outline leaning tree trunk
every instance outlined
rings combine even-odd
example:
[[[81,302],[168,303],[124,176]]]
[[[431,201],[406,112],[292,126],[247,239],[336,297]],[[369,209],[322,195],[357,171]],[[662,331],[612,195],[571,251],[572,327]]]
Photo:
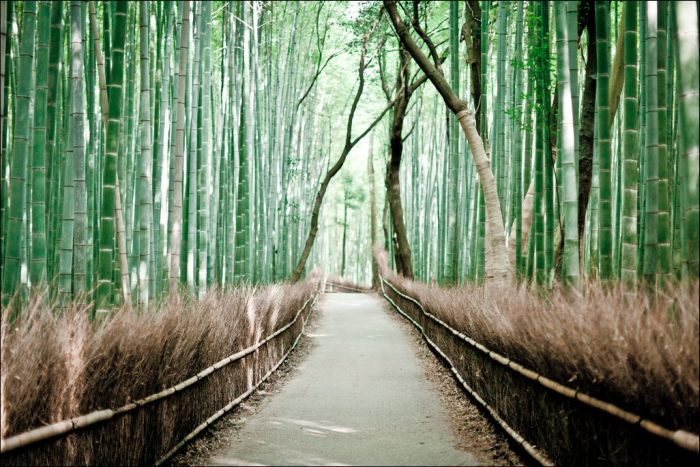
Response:
[[[467,109],[467,103],[459,98],[453,91],[443,76],[428,59],[413,39],[404,23],[399,17],[395,2],[385,0],[384,4],[398,36],[410,54],[431,81],[442,97],[448,107],[456,116],[469,144],[483,189],[488,227],[488,237],[492,258],[485,272],[485,280],[508,281],[513,277],[512,268],[508,256],[506,245],[501,207],[496,190],[496,182],[485,150],[483,141],[476,128],[476,123],[473,115]]]

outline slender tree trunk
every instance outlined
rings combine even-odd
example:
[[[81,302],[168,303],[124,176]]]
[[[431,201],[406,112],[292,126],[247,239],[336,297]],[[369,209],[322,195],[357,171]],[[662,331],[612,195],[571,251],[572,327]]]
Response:
[[[370,133],[370,138],[368,160],[367,165],[370,196],[370,250],[372,273],[372,289],[377,290],[379,286],[378,265],[373,253],[373,249],[377,243],[377,210],[375,180],[373,159],[374,133]]]
[[[347,188],[344,193],[343,212],[343,222],[342,245],[341,274],[340,272],[341,277],[345,277],[346,263],[346,252],[347,232],[348,222],[347,224],[348,204],[348,193]]]
[[[464,27],[463,34],[467,47],[467,62],[470,67],[470,81],[472,98],[475,110],[475,117],[477,129],[480,131],[481,127],[481,120],[480,105],[482,97],[481,84],[481,50],[482,44],[480,23],[481,19],[481,9],[479,0],[468,0],[467,4],[466,19]]]
[[[585,71],[584,88],[581,105],[579,136],[579,187],[578,210],[579,246],[581,258],[584,241],[584,231],[586,223],[586,217],[591,189],[593,162],[593,139],[596,86],[595,74],[597,69],[596,60],[595,28],[594,13],[592,9],[592,2],[582,2],[579,19],[579,28],[586,27],[588,36],[587,47],[587,57]]]
[[[394,254],[396,261],[400,266],[400,273],[409,278],[413,279],[413,267],[412,256],[406,230],[400,191],[400,166],[403,153],[403,139],[402,135],[406,109],[410,98],[408,83],[409,72],[408,70],[409,56],[404,48],[400,47],[399,54],[400,58],[397,76],[396,90],[399,94],[394,104],[392,120],[390,131],[390,159],[387,167],[385,183],[389,205],[392,224],[395,237],[396,247]]]

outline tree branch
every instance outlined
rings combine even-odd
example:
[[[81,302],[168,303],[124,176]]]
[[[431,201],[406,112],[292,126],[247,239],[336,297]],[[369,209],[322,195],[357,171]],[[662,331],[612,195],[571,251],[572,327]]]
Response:
[[[412,25],[414,29],[418,34],[427,46],[430,54],[433,60],[435,66],[438,71],[442,74],[441,63],[434,44],[430,38],[421,27],[419,20],[418,6],[419,0],[413,0],[413,18]]]
[[[395,2],[385,1],[384,3],[386,11],[393,24],[397,34],[413,57],[425,74],[427,78],[431,80],[442,97],[452,112],[457,113],[467,108],[466,102],[458,98],[452,91],[449,85],[440,71],[431,63],[411,36],[406,26],[398,15]]]

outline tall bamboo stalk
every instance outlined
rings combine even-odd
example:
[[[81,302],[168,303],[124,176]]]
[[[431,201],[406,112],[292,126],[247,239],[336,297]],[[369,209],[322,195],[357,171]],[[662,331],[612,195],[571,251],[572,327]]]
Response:
[[[621,279],[628,284],[635,284],[637,276],[637,175],[639,142],[638,137],[638,98],[637,89],[638,85],[637,44],[637,6],[635,2],[626,2],[624,6],[624,65],[625,69],[624,80],[623,127],[622,167],[623,175],[623,194],[621,202],[622,220]]]

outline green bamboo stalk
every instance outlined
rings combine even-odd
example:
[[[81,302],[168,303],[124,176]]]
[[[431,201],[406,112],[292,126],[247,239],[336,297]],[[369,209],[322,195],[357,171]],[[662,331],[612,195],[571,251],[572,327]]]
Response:
[[[637,279],[643,278],[644,252],[644,237],[646,221],[646,214],[645,210],[646,200],[646,121],[647,97],[648,93],[646,75],[646,53],[647,19],[647,2],[643,1],[639,5],[639,78],[640,82],[639,103],[639,147],[638,170],[638,187],[637,210],[638,215],[637,228]]]
[[[481,127],[479,131],[484,143],[484,148],[489,148],[488,139],[488,125],[487,114],[488,106],[487,91],[488,55],[488,47],[489,43],[488,36],[488,26],[490,1],[483,1],[481,7],[481,69],[481,98],[478,110],[481,115]]]
[[[41,1],[38,8],[37,54],[33,135],[32,157],[31,218],[32,231],[31,248],[30,279],[33,288],[39,286],[47,281],[46,209],[46,162],[45,155],[46,147],[47,105],[49,58],[49,48],[51,13],[51,2]]]
[[[210,186],[208,173],[210,156],[210,103],[211,75],[210,71],[211,65],[211,31],[210,27],[211,19],[211,4],[205,1],[202,5],[201,21],[202,47],[201,57],[202,91],[201,107],[202,111],[202,130],[200,139],[201,149],[198,156],[198,166],[197,223],[198,227],[197,236],[198,266],[198,276],[197,280],[199,296],[203,296],[208,284],[207,278],[208,268],[208,254],[209,244],[208,240],[209,228],[209,190]]]
[[[542,36],[543,26],[542,22],[544,5],[537,2],[534,6],[534,28],[539,39],[536,48],[536,59],[535,63],[536,83],[536,120],[535,163],[534,176],[535,180],[534,187],[535,191],[533,232],[534,242],[534,277],[537,284],[544,284],[546,280],[545,227],[545,218],[546,214],[545,207],[546,202],[545,181],[546,152],[545,147],[545,134],[547,130],[544,103],[547,99],[545,95],[544,71],[545,63]]]
[[[29,114],[32,97],[32,67],[35,48],[36,2],[28,0],[23,6],[23,18],[19,46],[18,76],[28,78],[19,80],[16,84],[16,99],[13,118],[13,139],[10,163],[10,173],[9,198],[7,208],[6,238],[4,247],[5,255],[3,268],[2,301],[2,306],[8,306],[12,297],[20,283],[20,275],[22,264],[26,259],[21,256],[21,250],[24,228],[23,221],[26,205],[26,186],[27,181],[26,162],[29,158],[30,121]]]
[[[151,230],[153,222],[152,189],[151,183],[152,165],[150,83],[149,40],[150,18],[148,1],[143,1],[139,3],[140,42],[140,141],[139,184],[137,192],[140,218],[139,223],[140,230],[138,234],[139,251],[140,255],[138,262],[138,304],[143,307],[148,306],[150,296],[153,292],[151,288],[154,271],[150,271],[151,267]]]
[[[505,101],[506,87],[505,79],[506,57],[506,51],[508,39],[507,27],[508,21],[508,12],[511,5],[507,2],[499,2],[497,21],[497,33],[498,41],[497,56],[496,79],[496,100],[494,108],[494,115],[492,157],[494,176],[496,177],[499,197],[503,206],[507,206],[506,199],[506,177],[507,173],[505,165],[506,164],[505,145],[505,117],[506,105]],[[505,224],[506,209],[503,209],[502,213],[503,217],[503,221]]]
[[[236,256],[234,268],[235,282],[240,283],[250,280],[250,230],[251,223],[250,208],[249,185],[251,151],[248,125],[250,113],[249,84],[250,65],[245,52],[249,49],[249,29],[243,28],[243,68],[240,87],[241,93],[241,100],[239,128],[239,149],[238,153],[239,161],[239,167],[236,203],[236,223],[235,246]],[[246,5],[241,4],[242,18],[248,17]]]
[[[63,43],[61,34],[63,30],[62,1],[52,2],[50,39],[49,48],[49,63],[47,88],[47,129],[45,155],[45,160],[47,164],[48,191],[49,201],[47,208],[47,278],[52,281],[55,277],[55,266],[57,262],[53,261],[56,255],[57,235],[59,228],[59,195],[61,191],[60,154],[57,150],[57,140],[56,136],[59,129],[58,124],[61,119],[59,93],[61,88],[60,83],[61,60]]]
[[[74,122],[71,114],[72,110],[71,96],[73,87],[65,84],[64,103],[64,124],[62,130],[63,136],[62,140],[65,144],[65,151],[58,151],[63,154],[60,167],[61,173],[60,226],[58,233],[57,261],[58,265],[58,296],[60,308],[66,308],[72,297],[73,277],[72,273],[74,248],[75,202],[75,159],[73,155],[73,130]],[[68,80],[70,80],[73,69],[72,59],[69,66]],[[70,42],[71,36],[69,28],[66,35]],[[73,45],[69,42],[67,50]]]
[[[623,194],[621,202],[622,217],[621,278],[626,284],[635,284],[637,276],[637,207],[638,153],[639,149],[638,130],[638,100],[637,89],[638,83],[637,68],[637,3],[627,1],[624,5],[624,65],[625,69],[624,84],[622,165]]]
[[[657,95],[658,117],[658,174],[659,178],[658,187],[658,230],[657,271],[660,281],[665,282],[671,279],[671,226],[669,194],[670,186],[669,176],[668,133],[667,135],[669,109],[667,107],[666,89],[667,75],[667,22],[669,2],[658,2],[657,35]]]
[[[89,248],[87,232],[87,197],[86,174],[86,157],[84,131],[85,127],[84,92],[84,59],[83,55],[84,25],[82,8],[85,3],[71,0],[71,121],[74,171],[74,194],[73,259],[72,273],[73,281],[73,295],[84,293],[87,289],[87,257],[89,253]]]
[[[88,245],[86,260],[86,290],[92,293],[94,285],[94,268],[96,248],[95,235],[97,228],[96,222],[98,218],[97,213],[98,212],[95,193],[99,187],[96,162],[99,157],[99,140],[96,136],[100,133],[98,129],[100,120],[95,90],[97,73],[96,62],[96,55],[91,30],[88,26],[89,22],[88,15],[88,7],[87,2],[81,6],[81,20],[84,28],[83,41],[85,72],[87,134],[86,149],[86,187],[87,219],[86,234]],[[89,298],[92,303],[92,297]]]
[[[683,209],[682,236],[682,249],[687,266],[689,279],[697,279],[699,274],[700,217],[698,188],[699,180],[699,143],[698,139],[699,115],[699,93],[698,25],[698,16],[697,7],[691,2],[673,2],[672,7],[675,14],[677,43],[676,54],[678,65],[678,93],[680,148],[678,155],[680,159],[679,168],[681,172]]]
[[[172,225],[170,247],[170,289],[174,291],[180,279],[180,259],[182,207],[182,180],[184,145],[185,117],[185,82],[186,78],[189,29],[189,0],[184,0],[181,4],[181,31],[179,47],[180,52],[179,59],[179,70],[177,80],[177,117],[175,135],[175,160],[173,177],[171,178],[172,198],[169,208],[170,225]]]
[[[544,180],[543,188],[545,209],[544,242],[544,271],[546,284],[550,283],[553,268],[554,248],[554,227],[555,213],[554,209],[556,194],[556,188],[554,184],[554,157],[552,151],[551,132],[552,122],[551,99],[550,66],[550,49],[549,42],[550,28],[549,13],[550,5],[546,0],[541,6],[541,43],[542,65],[541,69],[543,84],[543,92],[541,104],[543,108],[543,124],[541,130],[543,134]]]
[[[457,119],[450,119],[447,125],[449,138],[449,175],[448,179],[449,199],[449,221],[447,227],[448,231],[449,243],[445,260],[446,264],[446,280],[450,283],[457,283],[459,279],[459,250],[461,239],[459,218],[460,206],[458,177],[460,160],[459,147],[459,125]],[[455,93],[459,93],[459,29],[458,25],[459,9],[457,2],[449,2],[449,36],[450,58],[450,84]]]
[[[167,238],[167,231],[163,232],[161,226],[162,196],[163,196],[162,175],[164,164],[168,161],[169,147],[171,139],[166,131],[169,117],[173,114],[170,104],[171,87],[170,76],[171,72],[170,65],[173,48],[173,35],[175,7],[173,2],[166,2],[165,46],[164,57],[162,61],[162,70],[158,70],[162,75],[162,83],[160,110],[160,118],[156,125],[160,125],[159,136],[156,147],[156,155],[153,176],[153,242],[155,247],[153,254],[155,261],[153,269],[154,273],[154,295],[158,295],[163,288],[163,276],[161,272],[165,272],[168,266],[165,262],[163,254],[166,248]]]
[[[8,101],[10,86],[10,77],[12,68],[10,58],[10,52],[8,32],[12,32],[11,21],[13,7],[11,2],[2,2],[0,5],[0,179],[0,187],[5,193],[9,192],[9,182],[6,176],[5,170],[6,166],[3,160],[7,151],[8,119]],[[0,247],[2,250],[0,253],[0,276],[2,276],[4,270],[6,245],[5,241],[6,237],[4,229],[0,229]],[[7,218],[7,213],[8,197],[0,197],[0,221],[6,226]],[[0,291],[2,286],[0,283]]]
[[[522,208],[523,186],[522,154],[523,148],[523,122],[524,118],[522,92],[522,80],[526,70],[523,62],[522,43],[524,18],[523,13],[523,1],[518,1],[516,13],[515,55],[513,64],[514,86],[514,113],[513,152],[513,185],[511,207],[512,216],[515,221],[515,264],[516,278],[520,278],[522,271]]]
[[[646,22],[647,32],[644,38],[646,49],[645,91],[646,95],[645,162],[645,219],[643,237],[644,256],[643,261],[643,274],[646,281],[652,285],[656,283],[658,272],[659,226],[659,161],[658,138],[658,91],[657,68],[658,64],[657,49],[657,2],[647,2],[645,14],[641,19]]]
[[[612,191],[611,168],[612,164],[609,113],[610,48],[609,50],[610,38],[609,4],[605,1],[597,1],[595,6],[597,83],[596,92],[596,111],[597,141],[596,148],[598,163],[599,193],[599,226],[598,241],[599,277],[603,280],[612,279],[613,273],[612,240]]]
[[[201,29],[199,24],[201,16],[201,4],[194,1],[193,6],[193,33],[193,45],[194,59],[191,63],[191,74],[189,94],[189,131],[190,137],[188,143],[189,148],[187,166],[188,177],[185,203],[187,218],[183,225],[187,234],[186,246],[183,250],[183,261],[181,265],[186,273],[186,279],[189,288],[194,291],[196,287],[197,235],[197,177],[198,155],[201,150],[201,142],[199,136],[201,132],[201,70],[200,65],[201,47]]]
[[[560,2],[554,3],[556,23],[557,45],[558,112],[560,131],[560,142],[561,152],[557,159],[561,161],[562,175],[562,199],[564,227],[563,275],[567,282],[574,284],[578,283],[579,273],[578,232],[578,183],[576,171],[576,155],[573,99],[571,94],[569,39],[569,34],[576,34],[576,29],[570,30],[567,18],[567,4]]]
[[[101,209],[100,216],[100,244],[98,258],[98,279],[96,293],[96,314],[104,314],[108,312],[113,299],[113,278],[114,240],[120,233],[121,228],[115,214],[120,208],[119,191],[117,177],[117,155],[119,147],[119,136],[121,124],[121,118],[123,86],[124,45],[126,36],[126,16],[128,6],[126,2],[119,2],[116,6],[116,11],[114,25],[114,35],[112,47],[111,68],[108,97],[109,101],[108,118],[105,154],[103,165],[103,173]],[[125,254],[117,238],[119,255]],[[128,297],[128,288],[124,287],[123,293]],[[124,269],[122,264],[122,274],[129,274]]]

